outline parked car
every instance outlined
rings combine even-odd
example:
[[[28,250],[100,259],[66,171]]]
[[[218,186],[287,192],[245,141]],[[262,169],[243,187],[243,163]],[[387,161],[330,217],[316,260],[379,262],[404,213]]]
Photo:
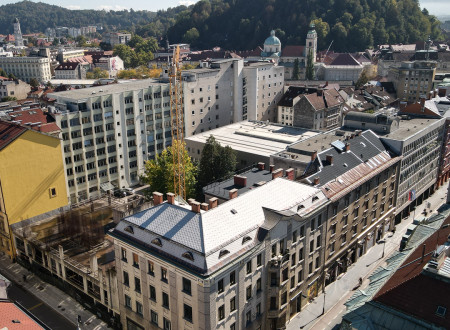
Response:
[[[118,189],[114,190],[114,194],[113,192],[114,197],[121,198],[127,196],[127,193],[121,189]]]
[[[128,196],[131,195],[133,195],[135,193],[134,189],[130,188],[122,188],[121,190],[125,191]]]

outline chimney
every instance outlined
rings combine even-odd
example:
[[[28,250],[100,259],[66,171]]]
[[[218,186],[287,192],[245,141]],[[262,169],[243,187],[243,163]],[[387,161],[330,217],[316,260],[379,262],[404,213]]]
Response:
[[[153,205],[156,206],[162,203],[163,201],[163,194],[158,192],[153,192]]]
[[[320,88],[318,88],[317,91],[317,96],[322,96],[323,92],[324,91]]]
[[[259,162],[258,165],[258,170],[262,171],[263,170],[265,169],[265,163],[263,162]]]
[[[355,133],[351,133],[350,138],[351,139],[353,139],[355,137]]]
[[[230,200],[236,198],[238,195],[238,191],[235,187],[233,190],[232,188],[229,192],[229,198]]]
[[[422,95],[420,98],[420,104],[423,109],[425,102],[425,97]]]
[[[275,165],[270,165],[269,167],[270,173],[272,173],[275,167]]]
[[[333,163],[333,156],[331,155],[326,155],[326,160],[331,166]]]
[[[424,260],[425,252],[426,248],[426,244],[423,244],[422,255],[420,263],[422,263]]]
[[[443,97],[447,96],[446,95],[446,89],[444,88],[439,88],[438,91],[438,96]]]
[[[205,211],[208,211],[209,207],[209,204],[207,203],[201,203],[201,209]]]
[[[317,157],[317,150],[315,150],[311,155],[311,161],[314,161]]]
[[[187,201],[189,205],[192,205],[192,202],[195,202],[195,199],[193,198],[189,198]]]
[[[313,181],[314,183],[314,185],[318,185],[320,181],[319,177],[315,177]]]
[[[407,104],[407,102],[401,101],[399,105],[399,107],[400,111],[404,110],[406,108]]]
[[[428,100],[431,100],[434,96],[434,92],[432,91],[431,90],[428,94]]]
[[[356,130],[355,132],[356,136],[361,136],[362,132],[362,130]]]
[[[173,205],[175,201],[175,194],[173,193],[169,193],[171,192],[167,193],[167,199],[168,203],[172,204]]]
[[[288,179],[293,181],[294,179],[294,169],[292,168],[290,168],[286,170],[286,176]]]
[[[234,175],[234,184],[235,186],[246,187],[247,181],[247,177],[238,175]]]
[[[194,201],[193,203],[192,201],[191,207],[192,211],[196,213],[200,213],[200,203],[196,201]]]
[[[212,209],[217,207],[218,203],[218,198],[214,197],[213,197],[209,199],[209,209]]]
[[[350,144],[348,143],[345,144],[345,149],[347,152],[350,151]]]
[[[278,169],[272,172],[272,180],[274,180],[276,178],[282,177],[283,175],[283,169],[279,168],[281,169]]]
[[[324,86],[325,87],[329,86],[328,85],[328,81],[327,80]]]

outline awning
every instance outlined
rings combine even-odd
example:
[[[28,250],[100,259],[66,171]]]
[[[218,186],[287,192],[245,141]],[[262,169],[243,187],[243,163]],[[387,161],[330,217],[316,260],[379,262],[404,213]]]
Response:
[[[102,183],[100,186],[102,190],[106,192],[112,190],[116,189],[115,188],[110,182],[105,182],[107,183]]]

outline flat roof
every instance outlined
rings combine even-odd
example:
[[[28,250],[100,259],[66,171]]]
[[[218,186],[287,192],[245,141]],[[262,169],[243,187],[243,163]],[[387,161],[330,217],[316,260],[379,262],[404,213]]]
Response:
[[[388,134],[382,135],[384,134],[379,134],[381,138],[386,138],[394,140],[404,141],[413,136],[417,134],[423,130],[428,128],[429,126],[438,122],[446,119],[442,118],[436,119],[420,118],[415,118],[411,119],[404,119],[400,120],[398,129]]]
[[[77,100],[94,96],[102,96],[107,95],[146,88],[153,85],[168,85],[168,83],[163,83],[158,80],[154,79],[147,79],[143,80],[138,80],[130,82],[97,86],[93,87],[78,89],[67,91],[53,93],[49,93],[49,97],[58,99],[59,98],[64,98]],[[95,94],[91,93],[95,92]]]
[[[288,145],[321,134],[318,132],[301,128],[256,122],[244,121],[225,126],[206,132],[194,135],[185,139],[188,145],[190,141],[205,144],[207,139],[212,135],[223,146],[230,146],[233,150],[265,156],[269,157],[273,154],[285,150]]]

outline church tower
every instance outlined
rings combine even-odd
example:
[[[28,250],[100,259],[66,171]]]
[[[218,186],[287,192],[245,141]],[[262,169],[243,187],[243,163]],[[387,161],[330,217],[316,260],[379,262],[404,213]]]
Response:
[[[14,32],[15,42],[15,46],[19,47],[24,46],[23,39],[21,31],[20,24],[18,19],[17,17],[14,21]]]
[[[317,32],[315,31],[315,27],[314,23],[311,23],[307,34],[305,52],[305,58],[307,58],[310,51],[312,52],[313,58],[313,62],[314,64],[316,60],[317,50]]]

